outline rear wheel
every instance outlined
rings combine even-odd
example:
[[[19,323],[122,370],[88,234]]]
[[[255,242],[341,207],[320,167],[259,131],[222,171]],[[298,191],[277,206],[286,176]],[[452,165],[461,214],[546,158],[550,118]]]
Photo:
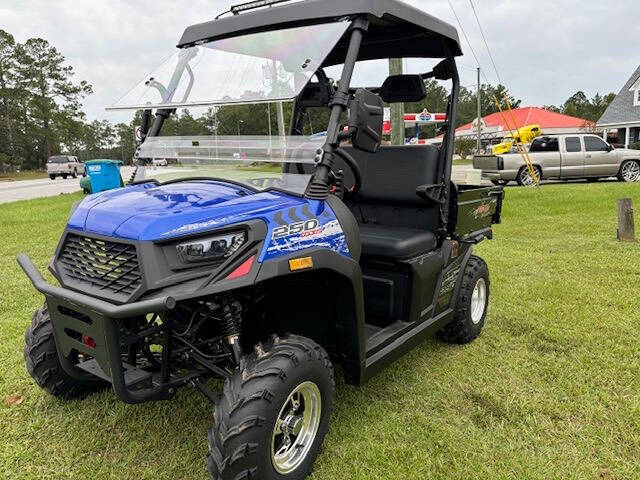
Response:
[[[56,179],[56,175],[52,174],[50,174],[49,177],[51,180],[55,180]]]
[[[25,331],[25,342],[24,355],[27,371],[39,386],[53,396],[67,400],[76,398],[80,398],[108,387],[107,383],[97,378],[87,375],[87,380],[80,380],[70,376],[64,370],[59,359],[55,342],[53,328],[46,302],[43,307],[34,312],[31,326]]]
[[[457,303],[454,320],[437,333],[438,337],[442,340],[451,343],[464,344],[473,341],[482,331],[486,317],[489,299],[490,289],[489,271],[486,263],[480,257],[472,256],[466,267],[458,295]]]
[[[62,178],[66,180],[68,176],[68,174],[62,174],[62,176],[61,174]]]
[[[536,182],[530,172],[528,167],[524,166],[519,171],[517,177],[517,181],[518,185],[523,186],[530,186],[535,185]],[[535,171],[538,182],[541,180],[541,169],[537,166],[533,166],[534,171]]]
[[[209,430],[207,464],[210,475],[214,480],[251,479],[303,480],[310,472],[328,428],[335,387],[332,367],[327,354],[321,347],[308,338],[292,335],[281,338],[274,336],[268,343],[257,345],[254,352],[244,357],[237,372],[225,381],[224,392],[215,407],[213,427]]]
[[[640,180],[640,163],[636,160],[627,160],[622,163],[617,177],[619,181],[630,182],[635,182]]]

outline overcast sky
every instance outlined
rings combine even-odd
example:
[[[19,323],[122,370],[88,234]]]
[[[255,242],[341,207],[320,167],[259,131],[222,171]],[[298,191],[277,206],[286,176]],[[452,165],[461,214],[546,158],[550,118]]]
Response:
[[[473,0],[502,79],[515,96],[523,99],[523,105],[559,104],[576,91],[583,90],[588,94],[617,92],[640,63],[640,29],[638,25],[638,0],[610,0],[606,2],[591,0],[538,0],[531,2],[516,0]],[[113,103],[171,54],[184,28],[190,24],[209,20],[235,2],[227,0],[156,0],[146,2],[115,0],[1,0],[0,5],[0,27],[14,35],[20,43],[33,36],[45,38],[61,52],[75,69],[77,80],[83,79],[92,84],[95,93],[84,101],[88,119],[130,120],[130,114],[104,112],[104,107]],[[490,83],[498,83],[468,0],[451,0]],[[407,0],[411,4],[447,21],[459,28],[447,0]],[[463,35],[460,31],[464,55],[459,62],[463,85],[474,85],[476,62]]]

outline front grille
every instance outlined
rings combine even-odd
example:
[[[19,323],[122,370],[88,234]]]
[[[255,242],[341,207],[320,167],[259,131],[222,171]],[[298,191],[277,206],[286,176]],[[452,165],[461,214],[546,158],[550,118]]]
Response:
[[[88,287],[97,293],[108,294],[118,294],[118,296],[131,296],[140,286],[142,281],[136,248],[134,245],[112,242],[73,234],[69,234],[58,258],[58,263],[68,281],[76,286]]]

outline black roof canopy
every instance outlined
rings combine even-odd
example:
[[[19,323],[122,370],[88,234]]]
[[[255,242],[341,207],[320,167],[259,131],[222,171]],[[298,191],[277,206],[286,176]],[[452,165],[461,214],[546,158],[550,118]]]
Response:
[[[403,58],[412,57],[445,58],[448,50],[454,55],[462,55],[457,31],[453,26],[411,6],[397,0],[308,0],[299,2],[274,6],[218,19],[187,27],[177,47],[187,47],[203,41],[211,41],[246,34],[338,20],[339,18],[366,15],[370,22],[369,30],[361,46],[358,60],[368,60],[386,58]],[[325,61],[325,66],[343,63],[348,45],[348,38],[343,38]]]

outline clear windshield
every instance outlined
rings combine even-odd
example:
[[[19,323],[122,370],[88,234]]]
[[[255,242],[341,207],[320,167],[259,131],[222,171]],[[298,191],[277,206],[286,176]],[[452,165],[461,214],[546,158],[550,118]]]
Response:
[[[135,180],[154,179],[162,183],[171,181],[201,178],[235,182],[259,191],[274,189],[300,194],[304,193],[314,170],[316,152],[324,143],[326,139],[300,136],[291,137],[239,136],[205,136],[203,137],[152,137],[147,139],[139,149],[138,157],[145,160],[146,165],[138,167]],[[167,166],[153,166],[158,160],[167,160]]]
[[[298,95],[348,28],[350,22],[342,21],[245,35],[211,42],[179,50],[125,95],[109,110],[126,109],[167,108],[262,102],[292,99]]]

